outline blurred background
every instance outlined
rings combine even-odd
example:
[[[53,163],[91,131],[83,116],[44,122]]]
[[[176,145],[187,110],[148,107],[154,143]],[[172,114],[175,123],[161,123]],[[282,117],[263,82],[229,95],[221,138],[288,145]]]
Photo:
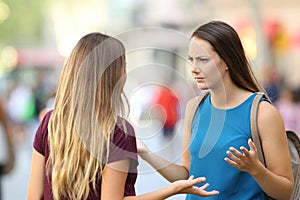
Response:
[[[282,114],[286,127],[300,133],[300,55],[300,0],[294,0],[191,0],[87,0],[83,1],[73,0],[60,1],[56,0],[0,0],[0,97],[10,124],[16,159],[14,169],[8,174],[1,177],[3,200],[25,200],[31,161],[32,141],[42,113],[52,107],[57,81],[65,60],[74,46],[81,37],[90,32],[100,32],[117,37],[125,44],[127,51],[127,64],[128,78],[125,90],[130,101],[131,111],[129,119],[135,127],[137,136],[145,141],[149,148],[171,161],[180,163],[183,130],[182,119],[186,102],[198,93],[188,71],[187,62],[187,54],[189,37],[193,30],[203,23],[212,20],[222,20],[232,25],[240,35],[248,57],[251,61],[253,70]],[[166,186],[168,183],[147,164],[140,160],[138,180],[136,186],[138,195]],[[177,110],[167,129],[164,125],[169,115],[167,111],[163,112],[154,106],[154,102],[164,107],[164,103],[156,98],[162,88],[168,88],[176,99],[172,105]],[[178,195],[168,199],[184,199],[184,195]]]

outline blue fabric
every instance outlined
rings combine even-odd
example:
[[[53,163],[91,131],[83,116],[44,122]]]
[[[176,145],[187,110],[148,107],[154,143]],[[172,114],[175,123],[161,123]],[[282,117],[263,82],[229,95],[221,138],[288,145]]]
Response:
[[[186,200],[197,200],[201,199],[210,200],[266,200],[262,190],[251,175],[236,168],[228,164],[223,158],[227,157],[226,152],[231,146],[239,149],[241,145],[249,149],[248,143],[248,139],[251,138],[250,125],[250,110],[255,94],[254,92],[250,97],[237,107],[224,110],[213,107],[210,100],[210,95],[205,99],[198,109],[192,124],[192,135],[189,149],[190,151],[190,175],[194,175],[196,177],[205,176],[210,185],[207,190],[218,190],[221,194],[210,197],[201,197],[194,195],[187,195]]]

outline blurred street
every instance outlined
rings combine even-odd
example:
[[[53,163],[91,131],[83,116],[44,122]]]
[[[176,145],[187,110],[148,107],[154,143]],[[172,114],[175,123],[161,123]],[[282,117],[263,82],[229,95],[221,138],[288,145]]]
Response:
[[[58,79],[65,62],[79,38],[93,31],[107,34],[117,38],[124,44],[126,51],[126,82],[124,91],[130,103],[130,121],[135,129],[137,138],[143,140],[150,150],[174,163],[181,163],[181,157],[183,137],[183,120],[186,102],[201,92],[192,76],[189,48],[190,38],[195,28],[208,21],[219,20],[228,23],[237,31],[255,76],[281,114],[286,129],[294,131],[300,135],[300,0],[279,1],[263,0],[191,1],[169,0],[162,1],[158,0],[144,1],[133,0],[123,1],[110,0],[90,1],[27,0],[25,4],[20,4],[20,0],[0,0],[0,104],[11,127],[10,135],[14,145],[16,161],[13,171],[7,175],[1,176],[2,200],[27,200],[27,188],[30,170],[33,138],[37,129],[42,114],[53,106],[57,89]],[[136,187],[137,194],[144,194],[171,184],[158,174],[150,165],[139,159],[138,176]],[[163,134],[173,130],[174,126],[170,127],[163,127],[161,122],[172,115],[163,107],[169,107],[171,111],[177,110],[180,119],[175,126],[175,132],[169,135]],[[168,89],[178,98],[180,105],[171,104],[169,98],[163,97],[164,101],[155,101],[157,90],[160,86]],[[186,195],[175,195],[167,200],[183,200]],[[5,145],[0,144],[0,154],[6,152]],[[2,123],[0,119],[0,131]]]

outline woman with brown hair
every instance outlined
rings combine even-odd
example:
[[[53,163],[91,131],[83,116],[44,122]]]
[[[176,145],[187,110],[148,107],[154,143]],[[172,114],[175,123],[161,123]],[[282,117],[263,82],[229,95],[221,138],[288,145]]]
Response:
[[[263,91],[253,74],[238,35],[230,25],[220,21],[211,21],[201,26],[194,31],[191,37],[189,51],[190,70],[200,90],[208,90],[208,94],[201,104],[196,106],[196,112],[189,124],[191,107],[197,102],[197,97],[193,99],[187,104],[185,120],[184,147],[182,161],[182,165],[172,164],[154,154],[141,142],[138,148],[141,157],[148,162],[169,181],[174,181],[184,179],[190,175],[205,176],[210,182],[210,186],[220,192],[218,196],[211,196],[206,199],[254,200],[262,200],[266,198],[265,194],[275,199],[289,199],[293,190],[293,176],[286,134],[282,119],[277,109],[266,98],[260,102],[258,110],[258,126],[267,168],[259,161],[256,147],[252,140],[250,126],[250,111],[253,99],[259,91]],[[191,200],[201,199],[203,198],[189,193],[186,199]]]
[[[178,193],[192,193],[197,195],[206,196],[215,195],[217,191],[206,192],[207,185],[198,188],[193,185],[205,181],[204,177],[194,179],[192,175],[189,179],[175,182],[164,188],[144,195],[136,196],[134,185],[136,181],[138,164],[135,133],[132,127],[125,119],[125,109],[123,101],[127,101],[123,89],[126,79],[126,72],[125,49],[120,41],[110,36],[99,33],[92,33],[82,37],[71,53],[62,71],[56,95],[54,109],[46,114],[39,127],[35,137],[31,172],[28,190],[28,199],[52,199],[56,200],[61,199],[94,199],[110,200],[127,199],[139,199],[148,200],[163,199]]]

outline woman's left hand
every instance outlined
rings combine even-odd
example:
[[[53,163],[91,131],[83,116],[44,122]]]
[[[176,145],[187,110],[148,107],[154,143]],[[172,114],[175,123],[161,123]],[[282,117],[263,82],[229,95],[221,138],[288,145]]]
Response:
[[[210,184],[206,183],[203,185],[199,187],[195,186],[197,184],[202,183],[206,181],[206,179],[207,178],[203,177],[194,178],[194,176],[190,176],[187,180],[179,180],[172,183],[173,186],[175,186],[176,190],[175,194],[181,193],[184,194],[192,194],[204,197],[212,196],[220,194],[219,193],[219,191],[215,190],[207,191],[207,189],[209,185]]]
[[[253,174],[255,170],[258,166],[260,163],[259,159],[258,158],[257,149],[252,140],[250,139],[249,138],[248,142],[250,149],[250,150],[243,146],[240,147],[240,151],[233,147],[230,147],[228,151],[226,153],[228,157],[227,156],[224,160],[231,165],[245,172],[247,172],[251,174]]]

